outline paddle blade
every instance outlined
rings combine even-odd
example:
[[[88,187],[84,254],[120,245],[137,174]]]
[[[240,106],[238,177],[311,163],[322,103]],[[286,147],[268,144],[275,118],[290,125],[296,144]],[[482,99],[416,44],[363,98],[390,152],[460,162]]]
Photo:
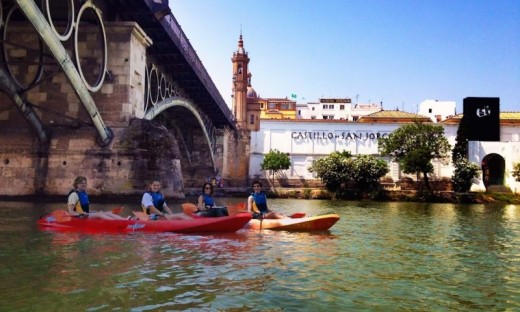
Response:
[[[288,217],[292,218],[302,218],[306,216],[306,213],[296,212],[298,213],[294,213]]]
[[[56,210],[58,211],[54,211],[50,214],[56,219],[56,221],[60,223],[70,221],[72,217],[67,211],[63,210]]]
[[[192,203],[184,203],[180,205],[182,206],[183,212],[187,215],[191,216],[192,214],[196,213],[198,209],[197,205],[196,205]]]
[[[247,204],[244,202],[240,202],[240,203],[229,205],[227,209],[230,216],[240,213],[247,212]]]
[[[115,214],[118,214],[122,212],[124,208],[124,206],[119,206],[121,207],[117,207],[113,209],[112,210],[111,212]]]

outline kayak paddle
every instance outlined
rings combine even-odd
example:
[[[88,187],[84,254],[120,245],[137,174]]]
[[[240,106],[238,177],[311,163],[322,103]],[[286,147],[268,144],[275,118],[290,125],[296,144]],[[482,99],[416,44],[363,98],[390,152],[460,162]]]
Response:
[[[248,212],[246,208],[246,204],[245,202],[241,202],[236,204],[230,205],[228,207],[228,214],[231,216],[239,213]]]

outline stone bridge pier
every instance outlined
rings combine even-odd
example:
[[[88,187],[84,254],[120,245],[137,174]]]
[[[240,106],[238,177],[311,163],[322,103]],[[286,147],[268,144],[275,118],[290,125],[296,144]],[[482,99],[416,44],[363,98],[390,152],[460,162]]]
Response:
[[[2,0],[0,10],[4,15],[0,22],[2,62],[0,66],[0,195],[12,196],[35,195],[66,195],[77,175],[87,176],[89,194],[106,196],[141,195],[150,181],[159,180],[163,185],[163,193],[171,197],[184,198],[186,188],[198,188],[209,178],[220,176],[226,186],[246,187],[248,170],[249,133],[237,129],[232,115],[169,9],[166,1],[139,0],[117,1],[43,1],[41,5],[25,0],[10,1]]]

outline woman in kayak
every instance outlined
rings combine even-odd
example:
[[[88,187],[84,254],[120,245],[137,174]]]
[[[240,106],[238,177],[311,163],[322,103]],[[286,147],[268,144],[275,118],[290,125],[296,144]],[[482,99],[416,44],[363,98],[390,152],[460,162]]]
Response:
[[[204,183],[202,187],[202,193],[198,199],[198,209],[197,214],[201,216],[208,217],[217,217],[228,216],[227,207],[222,207],[216,206],[213,197],[213,185],[210,183]]]
[[[149,186],[149,190],[143,195],[141,204],[146,213],[150,215],[150,219],[163,218],[170,220],[192,220],[193,218],[183,213],[173,213],[171,209],[168,206],[162,193],[160,193],[161,185],[159,181],[153,180]]]
[[[262,185],[259,181],[254,181],[252,184],[253,189],[253,193],[249,196],[248,201],[247,207],[248,211],[253,213],[253,218],[258,219],[280,219],[287,218],[286,216],[280,213],[272,211],[268,209],[266,195],[261,189]]]
[[[69,214],[76,216],[87,216],[90,218],[95,218],[109,220],[127,220],[124,218],[111,212],[96,211],[90,211],[89,206],[89,201],[87,193],[87,178],[83,176],[79,176],[74,179],[73,185],[74,189],[69,192],[67,204]]]

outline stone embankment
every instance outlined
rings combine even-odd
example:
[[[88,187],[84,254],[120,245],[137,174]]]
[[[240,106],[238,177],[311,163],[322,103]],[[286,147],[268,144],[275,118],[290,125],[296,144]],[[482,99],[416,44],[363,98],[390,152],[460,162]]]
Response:
[[[471,203],[501,203],[520,204],[520,194],[516,194],[501,192],[479,192],[457,193],[450,191],[435,191],[431,196],[414,190],[383,190],[376,193],[362,195],[356,190],[349,190],[343,199],[352,200],[394,201],[418,202]],[[333,199],[333,194],[322,188],[291,188],[277,187],[275,190],[267,191],[269,198],[313,199]],[[251,191],[249,188],[215,188],[215,197],[242,197],[247,198]],[[186,189],[185,193],[187,197],[192,197],[200,195],[200,189]]]
[[[436,192],[432,195],[428,196],[413,190],[384,190],[373,194],[369,194],[361,196],[356,190],[349,190],[342,199],[353,200],[389,201],[400,202],[463,203],[498,203],[515,204],[520,205],[520,194],[493,192],[480,192],[458,193],[448,191]],[[331,193],[322,188],[289,188],[277,187],[275,191],[267,191],[268,198],[313,199],[334,199]],[[119,204],[134,203],[139,203],[142,196],[130,195],[101,195],[99,196],[91,195],[91,202],[100,203],[115,203]],[[0,195],[0,201],[27,201],[50,202],[66,202],[65,196],[4,196]],[[251,192],[250,188],[240,187],[235,187],[225,188],[215,188],[215,197],[247,198]],[[185,198],[174,198],[169,200],[173,202],[179,202],[192,200],[200,194],[200,188],[185,188]]]

